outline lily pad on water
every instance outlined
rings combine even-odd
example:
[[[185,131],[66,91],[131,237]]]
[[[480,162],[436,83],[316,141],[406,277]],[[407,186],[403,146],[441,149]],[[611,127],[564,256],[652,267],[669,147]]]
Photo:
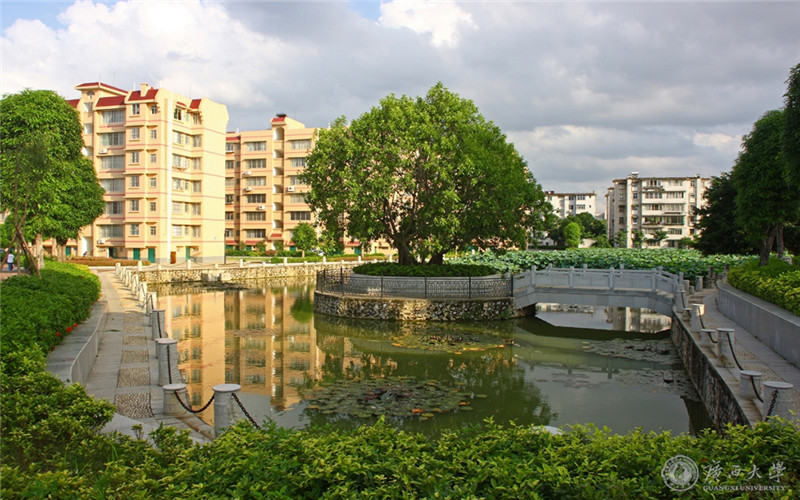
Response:
[[[470,394],[462,392],[456,387],[434,380],[419,381],[409,377],[387,377],[389,378],[342,381],[332,384],[321,385],[316,389],[306,393],[305,397],[311,404],[306,407],[306,411],[316,411],[326,415],[338,414],[356,418],[369,418],[377,416],[432,418],[434,414],[467,409],[469,404],[466,400],[472,398]]]
[[[469,333],[464,332],[460,334],[456,333],[427,334],[423,335],[413,334],[409,334],[391,337],[391,345],[395,347],[400,347],[410,349],[427,351],[444,352],[459,355],[466,351],[474,351],[478,352],[505,346],[498,344],[498,338],[493,336]]]

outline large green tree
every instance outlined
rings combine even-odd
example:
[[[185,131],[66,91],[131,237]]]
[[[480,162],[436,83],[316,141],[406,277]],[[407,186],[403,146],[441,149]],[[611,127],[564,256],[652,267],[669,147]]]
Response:
[[[719,254],[750,254],[758,252],[757,246],[753,245],[747,238],[737,220],[736,188],[729,172],[724,172],[718,177],[712,177],[710,186],[704,194],[705,204],[700,208],[695,210],[698,220],[695,226],[700,232],[694,247],[706,255]]]
[[[785,125],[782,144],[783,154],[786,162],[787,174],[791,186],[795,189],[795,193],[800,192],[800,63],[790,70],[790,74],[787,83],[787,91],[784,96],[784,102],[785,106],[784,111]]]
[[[0,153],[0,167],[3,173],[0,182],[0,208],[8,213],[14,224],[14,241],[20,245],[27,257],[29,269],[36,274],[43,263],[42,238],[54,238],[62,244],[69,238],[77,237],[79,230],[93,221],[104,211],[102,192],[91,162],[82,155],[83,142],[81,127],[77,113],[64,99],[54,92],[45,90],[25,90],[19,93],[5,96],[0,102],[0,134],[3,138]],[[35,235],[33,249],[26,235]]]
[[[588,212],[584,212],[577,214],[569,214],[566,218],[556,220],[549,231],[548,236],[557,243],[566,245],[564,230],[569,223],[574,222],[580,226],[582,238],[592,238],[596,239],[601,235],[606,235],[607,231],[607,226],[606,221],[598,219]]]
[[[527,234],[541,228],[549,208],[542,190],[527,167],[526,163],[498,127],[485,120],[473,103],[451,92],[439,82],[422,98],[387,96],[375,107],[347,125],[344,117],[337,119],[329,129],[320,131],[301,179],[312,187],[307,199],[325,228],[334,232],[345,231],[351,237],[365,242],[385,238],[397,250],[400,264],[439,263],[448,250],[469,245],[480,247],[525,246]]]
[[[314,229],[310,224],[303,222],[296,226],[292,233],[292,239],[296,248],[301,251],[303,256],[305,256],[305,252],[316,246],[318,242],[318,238]]]
[[[789,185],[786,174],[786,163],[782,151],[784,124],[784,116],[781,110],[767,111],[755,124],[752,131],[744,137],[742,149],[731,172],[736,192],[737,221],[751,242],[758,243],[760,250],[760,264],[767,265],[770,251],[777,239],[778,254],[782,254],[783,225],[796,217],[800,200],[797,190]]]

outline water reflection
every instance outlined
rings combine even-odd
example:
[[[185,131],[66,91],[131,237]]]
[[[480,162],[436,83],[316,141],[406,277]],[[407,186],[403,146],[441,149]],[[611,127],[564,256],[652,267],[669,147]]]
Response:
[[[347,320],[313,314],[313,283],[265,283],[234,290],[210,290],[163,287],[158,290],[160,306],[166,310],[167,332],[178,341],[179,363],[193,406],[201,406],[212,396],[214,384],[235,383],[242,385],[240,399],[257,422],[268,418],[287,428],[329,423],[348,428],[374,420],[368,409],[354,417],[343,410],[325,413],[308,408],[307,397],[316,386],[396,377],[441,384],[466,395],[469,408],[441,413],[427,420],[416,414],[391,419],[397,426],[429,433],[494,417],[495,422],[560,425],[593,422],[622,432],[639,426],[647,430],[667,429],[682,432],[707,426],[699,412],[693,402],[696,398],[658,318],[636,311],[578,313],[565,315],[552,309],[543,311],[540,317],[561,316],[581,327],[557,327],[536,318],[500,322],[410,323]],[[660,333],[645,334],[585,329],[587,325],[605,325],[613,329],[639,327]],[[200,415],[206,422],[213,423],[213,410]],[[431,408],[419,408],[427,414]]]

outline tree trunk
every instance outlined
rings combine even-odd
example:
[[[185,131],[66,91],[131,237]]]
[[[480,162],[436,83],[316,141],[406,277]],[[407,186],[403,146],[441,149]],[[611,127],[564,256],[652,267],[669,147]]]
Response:
[[[44,268],[44,257],[43,242],[43,238],[41,234],[37,234],[35,241],[35,247],[36,265],[38,271]]]
[[[395,242],[398,252],[398,263],[401,265],[413,265],[417,263],[414,257],[409,250],[406,241]]]
[[[444,262],[444,253],[438,253],[433,255],[432,255],[428,263],[430,265],[442,265]]]
[[[784,228],[783,223],[778,223],[776,230],[776,246],[777,256],[780,260],[784,255]]]
[[[777,226],[769,229],[766,235],[762,240],[760,255],[759,266],[766,266],[769,261],[770,252],[776,237],[777,230]]]

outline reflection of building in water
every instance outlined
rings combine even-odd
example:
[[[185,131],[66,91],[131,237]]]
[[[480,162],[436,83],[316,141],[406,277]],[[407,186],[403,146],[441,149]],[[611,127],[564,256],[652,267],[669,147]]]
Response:
[[[608,324],[612,323],[612,329],[618,331],[631,331],[649,333],[657,333],[669,328],[671,324],[671,318],[658,313],[649,309],[645,309],[621,307],[609,307],[605,309]]]
[[[164,298],[167,302],[167,330],[178,340],[179,368],[187,385],[193,407],[204,405],[213,394],[213,386],[224,383],[241,384],[243,393],[267,396],[275,409],[280,410],[302,400],[298,390],[310,379],[318,379],[320,372],[320,352],[316,345],[316,334],[312,324],[313,308],[308,287],[264,287],[257,289],[199,293],[190,295]],[[212,411],[204,413],[204,420],[211,423]]]

